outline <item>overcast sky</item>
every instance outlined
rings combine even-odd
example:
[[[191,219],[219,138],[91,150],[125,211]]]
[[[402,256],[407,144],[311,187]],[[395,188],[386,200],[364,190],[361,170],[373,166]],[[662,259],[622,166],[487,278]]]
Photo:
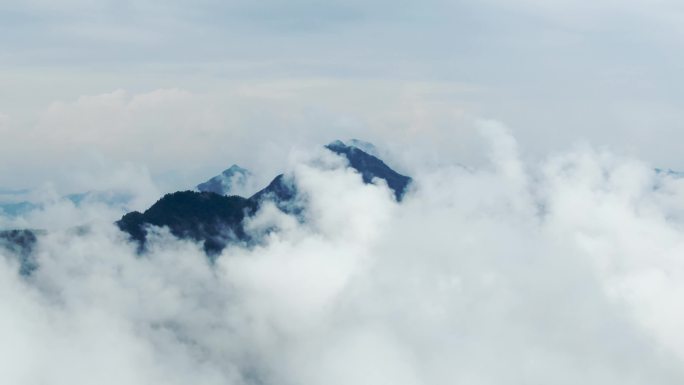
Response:
[[[48,180],[69,189],[81,188],[65,181],[62,175],[81,168],[132,162],[175,187],[212,175],[233,163],[274,172],[291,146],[318,144],[340,137],[356,136],[389,146],[410,144],[433,153],[437,161],[473,163],[480,159],[472,122],[483,119],[500,121],[511,129],[528,155],[539,156],[583,142],[639,157],[657,167],[684,169],[681,150],[684,85],[680,72],[683,61],[684,6],[678,1],[483,0],[479,1],[248,1],[16,1],[0,3],[0,185],[6,188],[34,187]]]
[[[20,276],[17,256],[2,247],[0,257],[0,384],[95,384],[366,385],[500,384],[678,385],[684,383],[684,262],[684,177],[654,172],[653,167],[684,169],[681,141],[684,7],[673,1],[433,0],[419,1],[160,1],[12,0],[0,2],[0,198],[36,197],[44,205],[17,217],[0,213],[0,229],[43,229],[31,259],[39,267],[29,276]],[[259,243],[253,247],[231,245],[210,263],[199,244],[174,238],[165,228],[151,228],[144,256],[113,223],[128,209],[145,210],[165,192],[189,188],[235,163],[251,169],[262,186],[280,171],[290,175],[306,206],[295,218],[266,203],[243,223]],[[368,185],[342,159],[319,147],[329,141],[354,137],[373,141],[391,166],[414,179],[404,200],[399,204],[382,180]],[[129,208],[85,198],[80,205],[59,197],[66,193],[120,189],[134,194]]]

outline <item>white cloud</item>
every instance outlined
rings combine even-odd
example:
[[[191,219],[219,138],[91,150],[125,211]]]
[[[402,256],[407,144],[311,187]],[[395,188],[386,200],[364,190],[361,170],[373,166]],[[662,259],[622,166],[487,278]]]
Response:
[[[358,175],[339,167],[343,163],[325,152],[292,155],[290,169],[309,200],[308,222],[302,224],[269,208],[254,219],[251,229],[280,224],[283,230],[268,237],[265,244],[253,249],[228,248],[212,267],[197,244],[174,240],[162,230],[148,255],[139,257],[107,220],[94,221],[89,233],[77,235],[69,231],[52,231],[41,243],[37,254],[41,268],[28,280],[20,280],[9,263],[0,263],[0,334],[4,342],[0,354],[8,364],[0,372],[1,382],[25,384],[49,381],[56,384],[100,383],[299,384],[426,384],[443,383],[678,384],[683,380],[684,340],[679,329],[684,314],[677,310],[683,272],[681,262],[684,181],[656,173],[642,161],[584,147],[556,154],[541,163],[522,160],[514,140],[503,126],[490,121],[485,128],[491,143],[491,165],[471,170],[458,166],[423,169],[415,175],[416,189],[399,205],[384,185],[364,185]]]

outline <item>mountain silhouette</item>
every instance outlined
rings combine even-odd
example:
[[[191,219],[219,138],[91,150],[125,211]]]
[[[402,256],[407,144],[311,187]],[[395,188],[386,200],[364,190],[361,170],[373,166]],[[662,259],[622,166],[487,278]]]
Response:
[[[239,243],[249,245],[256,243],[259,239],[252,239],[245,230],[244,219],[254,215],[263,202],[273,202],[281,210],[289,214],[299,215],[305,207],[305,202],[299,199],[294,176],[290,174],[279,174],[265,187],[248,198],[235,195],[228,195],[236,183],[244,183],[244,179],[250,175],[249,171],[234,164],[220,175],[198,185],[199,191],[182,191],[166,194],[144,212],[133,211],[124,215],[116,223],[120,230],[127,234],[129,239],[137,243],[139,252],[145,252],[151,227],[167,227],[169,232],[178,238],[189,239],[201,243],[207,255],[213,260],[227,245]],[[359,172],[364,183],[372,183],[377,179],[384,180],[393,193],[397,201],[402,201],[412,178],[397,173],[377,157],[366,152],[353,144],[375,151],[373,144],[352,139],[350,146],[338,140],[329,144],[325,148],[347,159],[349,166]],[[37,267],[30,257],[36,244],[39,231],[31,230],[11,230],[0,232],[0,246],[9,250],[20,258],[22,273],[27,275]],[[82,194],[68,197],[77,203],[90,197],[91,194]]]
[[[235,195],[236,193],[245,189],[248,179],[252,176],[251,172],[246,169],[234,164],[229,168],[225,170],[220,174],[198,185],[197,188],[200,192],[212,192],[221,195]]]
[[[135,211],[124,215],[117,223],[118,227],[123,231],[129,234],[131,238],[139,243],[141,252],[147,239],[149,225],[167,227],[172,234],[179,238],[191,239],[202,243],[205,251],[210,256],[216,255],[229,243],[234,242],[247,241],[248,239],[243,227],[243,219],[255,211],[256,207],[253,201],[237,196],[225,196],[210,192],[183,191],[168,194],[163,197],[143,213]]]
[[[373,179],[377,178],[385,180],[388,186],[394,193],[397,201],[401,201],[412,179],[398,173],[385,164],[382,160],[364,151],[358,147],[351,145],[347,145],[343,142],[338,140],[324,146],[329,150],[346,157],[351,167],[360,173],[363,179],[364,183],[372,183]],[[353,139],[352,143],[359,142],[374,149],[373,145]]]
[[[225,179],[244,174],[239,166],[234,165],[221,175],[197,186],[202,192],[188,191],[178,192],[166,195],[144,212],[132,212],[125,215],[117,223],[119,228],[130,235],[131,239],[139,243],[139,251],[144,251],[147,239],[149,226],[167,227],[174,236],[201,242],[205,250],[210,257],[217,255],[230,243],[240,242],[245,244],[254,242],[245,231],[243,223],[245,218],[254,214],[264,201],[274,202],[278,208],[287,213],[298,215],[303,209],[303,203],[297,200],[297,192],[292,175],[281,174],[277,176],[264,188],[248,198],[237,196],[224,196]],[[355,146],[347,145],[340,141],[335,141],[324,147],[329,150],[346,158],[350,166],[361,174],[364,183],[372,183],[376,178],[385,180],[398,202],[402,200],[411,179],[394,171],[381,160]],[[358,141],[366,146],[373,146],[368,143]]]

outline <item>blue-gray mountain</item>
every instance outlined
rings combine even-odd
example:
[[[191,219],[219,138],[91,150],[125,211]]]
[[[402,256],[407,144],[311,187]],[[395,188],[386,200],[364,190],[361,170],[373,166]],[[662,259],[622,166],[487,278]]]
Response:
[[[672,170],[673,169],[667,169],[655,168],[656,174],[669,176],[675,178],[683,178],[684,176],[684,172]]]
[[[234,195],[239,193],[246,188],[248,180],[252,175],[250,171],[234,164],[229,168],[225,170],[220,174],[201,184],[197,185],[197,189],[201,192],[210,192],[222,195]]]
[[[400,174],[393,170],[377,157],[369,154],[357,147],[348,145],[338,140],[327,145],[326,148],[338,154],[346,157],[349,162],[349,165],[360,173],[363,179],[364,183],[372,183],[373,179],[377,178],[385,180],[389,187],[394,193],[397,201],[401,201],[412,178]],[[365,144],[373,146],[367,143]]]
[[[63,196],[61,200],[69,201],[78,207],[87,204],[92,204],[96,203],[115,208],[120,208],[125,210],[133,199],[134,195],[130,192],[124,191],[107,190],[103,191],[90,191],[82,193],[76,193]],[[27,215],[34,211],[44,209],[47,205],[42,202],[21,201],[17,202],[0,202],[0,214],[10,217],[18,217]]]
[[[190,239],[202,243],[205,251],[209,256],[213,256],[220,252],[228,243],[243,242],[248,242],[249,238],[243,228],[243,219],[247,216],[253,214],[256,209],[256,203],[251,200],[237,196],[225,196],[210,192],[183,191],[168,194],[163,197],[143,213],[135,211],[124,215],[117,223],[118,227],[123,231],[129,234],[131,239],[139,243],[139,251],[144,251],[148,235],[149,226],[167,227],[172,234],[179,238]]]
[[[184,191],[166,195],[143,213],[133,212],[124,215],[117,224],[121,230],[129,234],[131,239],[139,243],[141,252],[145,247],[149,226],[168,227],[171,233],[180,238],[188,238],[202,243],[207,254],[211,256],[215,255],[230,243],[241,242],[247,244],[257,241],[250,238],[243,228],[244,218],[253,215],[263,201],[272,201],[282,210],[296,215],[300,213],[305,203],[300,201],[291,176],[280,174],[267,186],[249,198],[234,196],[223,196],[223,189],[211,190],[211,186],[222,186],[221,178],[217,179],[215,185],[212,180],[202,185],[209,190],[205,192]],[[350,166],[360,173],[365,183],[370,183],[377,178],[385,181],[399,202],[403,197],[412,179],[394,171],[381,160],[354,146],[347,145],[340,141],[336,141],[326,146],[327,149],[347,158]]]
[[[39,209],[43,207],[42,205],[26,201],[19,201],[21,202],[0,203],[0,214],[11,217],[18,217],[27,214],[32,211]]]
[[[199,191],[183,191],[167,194],[148,209],[141,213],[136,211],[128,213],[116,222],[117,226],[138,244],[139,252],[144,252],[151,227],[167,227],[174,236],[200,242],[211,259],[229,244],[252,245],[260,240],[251,237],[244,229],[244,219],[254,214],[263,202],[274,202],[282,211],[299,216],[306,204],[298,195],[292,175],[282,174],[277,176],[264,188],[248,198],[232,195],[224,195],[235,185],[224,183],[227,181],[233,182],[249,175],[248,171],[235,165],[219,176],[199,185]],[[353,145],[348,145],[340,141],[336,141],[326,146],[328,150],[345,157],[351,167],[360,173],[365,183],[371,183],[375,178],[384,180],[393,192],[397,201],[401,201],[411,181],[409,177],[397,173],[378,158]],[[28,275],[37,267],[32,255],[43,231],[37,230],[10,230],[0,232],[0,248],[7,250],[19,260],[21,274]],[[65,197],[76,204],[93,199],[124,203],[131,197],[115,194],[85,193]],[[369,150],[375,148],[368,143],[353,140],[351,143],[360,145]]]

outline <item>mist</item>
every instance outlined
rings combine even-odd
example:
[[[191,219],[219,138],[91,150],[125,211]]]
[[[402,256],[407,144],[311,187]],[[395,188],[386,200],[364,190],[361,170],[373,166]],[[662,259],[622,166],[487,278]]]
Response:
[[[3,250],[0,262],[0,382],[10,384],[299,384],[303,385],[368,384],[680,384],[684,379],[684,335],[681,330],[684,314],[679,304],[684,288],[684,181],[635,158],[588,146],[574,146],[537,160],[528,160],[513,134],[498,122],[479,123],[488,161],[474,168],[457,164],[435,167],[428,153],[412,167],[413,185],[401,204],[382,181],[369,185],[339,157],[324,150],[292,149],[286,171],[293,174],[306,208],[302,220],[265,204],[246,226],[250,232],[263,235],[263,242],[253,247],[230,246],[212,263],[197,243],[176,239],[165,228],[153,231],[147,253],[141,254],[113,224],[120,212],[98,205],[72,206],[57,199],[32,217],[16,219],[27,225],[51,224],[34,251],[38,269],[28,276],[20,276],[18,258]],[[141,184],[139,206],[147,205],[154,189],[153,182]]]

